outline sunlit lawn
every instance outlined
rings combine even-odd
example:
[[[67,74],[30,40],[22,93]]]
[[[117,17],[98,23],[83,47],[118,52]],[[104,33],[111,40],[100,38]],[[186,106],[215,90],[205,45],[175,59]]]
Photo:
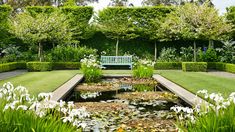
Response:
[[[59,71],[43,72],[29,72],[25,74],[21,75],[15,77],[0,81],[0,85],[1,85],[6,82],[10,82],[14,84],[14,86],[22,85],[23,86],[27,88],[31,94],[36,95],[39,93],[44,92],[51,92],[53,91],[60,86],[80,71],[76,70],[57,70]]]
[[[174,70],[161,70],[156,72],[160,73],[159,74],[176,83],[180,85],[190,91],[194,93],[195,93],[199,90],[205,89],[209,91],[207,92],[219,92],[226,96],[228,96],[231,92],[235,92],[235,79],[233,78],[226,78],[208,74],[209,73],[203,72],[185,72]]]

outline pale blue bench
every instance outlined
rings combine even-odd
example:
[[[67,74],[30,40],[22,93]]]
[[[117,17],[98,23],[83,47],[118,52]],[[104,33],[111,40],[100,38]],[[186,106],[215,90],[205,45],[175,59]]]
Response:
[[[121,66],[125,66],[125,65],[130,67],[132,70],[132,56],[101,56],[101,61],[100,59],[102,69],[103,68],[107,68],[104,66],[114,66],[118,65]]]

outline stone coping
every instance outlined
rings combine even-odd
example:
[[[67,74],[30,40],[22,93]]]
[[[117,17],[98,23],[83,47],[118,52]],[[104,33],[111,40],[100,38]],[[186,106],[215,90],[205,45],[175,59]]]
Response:
[[[53,96],[52,96],[51,100],[57,101],[62,100],[69,94],[78,83],[82,81],[83,77],[83,75],[79,74],[76,75],[70,79],[70,80],[66,82],[58,88],[53,92]]]
[[[207,102],[201,98],[192,93],[180,86],[172,82],[165,78],[160,75],[153,75],[154,80],[155,79],[161,84],[169,90],[174,93],[187,103],[192,106],[194,106],[200,102],[205,102],[207,105]]]

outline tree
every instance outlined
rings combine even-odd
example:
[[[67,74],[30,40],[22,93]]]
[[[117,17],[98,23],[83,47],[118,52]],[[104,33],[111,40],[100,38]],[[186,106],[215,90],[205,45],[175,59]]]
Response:
[[[231,32],[232,28],[231,24],[227,23],[224,18],[218,15],[218,11],[217,10],[206,3],[205,3],[201,5],[191,4],[186,4],[180,7],[177,7],[175,11],[170,13],[167,17],[165,22],[161,24],[161,31],[166,38],[169,39],[173,40],[181,38],[194,41],[194,61],[196,61],[196,41],[199,40],[207,40],[211,41],[216,40],[222,40],[227,39],[228,33]]]
[[[229,22],[233,24],[233,28],[232,35],[233,40],[235,40],[235,6],[232,6],[228,8],[227,9],[226,17]]]
[[[200,5],[206,2],[209,2],[211,6],[212,5],[214,4],[210,1],[212,0],[143,0],[142,3],[142,5],[149,5],[154,6],[163,4],[161,5],[183,5],[187,3],[196,3]]]
[[[118,56],[118,49],[119,41],[122,40],[129,40],[135,38],[139,36],[135,33],[134,25],[132,20],[128,15],[127,13],[123,13],[121,12],[125,9],[121,7],[114,7],[112,8],[107,8],[100,12],[99,13],[99,17],[95,19],[97,19],[98,25],[97,25],[100,31],[105,34],[106,37],[117,40],[116,41],[116,56]]]
[[[109,5],[114,6],[126,6],[128,1],[129,0],[111,0],[111,3],[110,1]]]
[[[71,33],[69,29],[68,22],[65,16],[58,12],[54,12],[50,14],[41,13],[33,17],[30,15],[26,13],[22,13],[16,16],[16,18],[12,20],[13,27],[12,32],[18,37],[28,43],[37,44],[38,46],[38,56],[40,61],[43,61],[43,45],[48,44],[48,42],[59,43],[64,44],[69,42],[71,38]]]

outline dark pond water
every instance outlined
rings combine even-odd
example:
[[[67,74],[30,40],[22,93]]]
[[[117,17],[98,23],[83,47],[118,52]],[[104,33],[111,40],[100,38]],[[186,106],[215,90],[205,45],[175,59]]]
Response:
[[[120,78],[104,78],[101,83],[97,84],[84,84],[82,83],[77,86],[74,91],[67,99],[67,101],[74,101],[77,106],[79,107],[83,106],[87,108],[87,110],[91,112],[91,119],[86,122],[91,122],[95,120],[98,122],[89,125],[85,131],[116,131],[120,130],[131,131],[175,131],[174,120],[174,116],[170,110],[171,107],[177,105],[186,105],[180,99],[173,94],[166,90],[164,87],[152,80],[133,80],[130,78],[126,79]]]

